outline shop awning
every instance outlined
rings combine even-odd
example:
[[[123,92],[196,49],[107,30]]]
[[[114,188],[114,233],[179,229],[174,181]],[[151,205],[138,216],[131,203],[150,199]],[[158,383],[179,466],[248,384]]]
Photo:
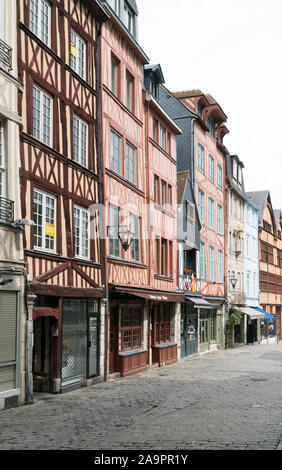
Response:
[[[239,307],[235,309],[239,311],[240,311],[246,314],[250,317],[251,320],[259,319],[263,319],[265,315],[257,311],[253,308],[247,307]]]
[[[265,311],[260,308],[256,307],[254,307],[254,311],[255,310],[262,313],[264,316],[266,321],[274,321],[277,319],[274,316]]]
[[[118,293],[131,295],[148,300],[160,302],[185,302],[185,293],[168,292],[164,291],[158,291],[134,288],[130,288],[119,286],[115,286],[112,292],[114,293]]]
[[[212,308],[211,304],[201,297],[194,296],[190,296],[186,295],[186,300],[187,300],[193,303],[195,308],[205,308],[209,309]]]

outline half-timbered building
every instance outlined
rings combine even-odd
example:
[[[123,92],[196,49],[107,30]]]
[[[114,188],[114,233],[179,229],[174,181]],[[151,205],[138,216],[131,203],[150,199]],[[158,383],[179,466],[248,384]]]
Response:
[[[29,296],[34,295],[33,315],[34,329],[33,364],[34,390],[60,392],[104,377],[104,300],[103,247],[98,232],[97,205],[102,199],[102,186],[100,152],[99,106],[100,72],[100,51],[99,40],[102,24],[109,17],[97,0],[18,0],[18,30],[19,74],[24,86],[24,94],[18,98],[23,122],[21,137],[21,186],[22,216],[33,220],[34,225],[26,227],[24,236],[25,258],[27,264]]]
[[[108,373],[119,373],[123,376],[146,370],[154,363],[160,365],[177,360],[177,347],[175,339],[175,304],[177,300],[176,255],[177,230],[175,209],[166,212],[159,200],[155,201],[154,184],[157,174],[159,178],[158,194],[163,194],[163,206],[170,200],[176,203],[176,147],[175,138],[178,128],[160,107],[150,88],[144,89],[144,78],[149,71],[149,60],[137,41],[137,21],[138,13],[136,1],[103,1],[112,16],[102,29],[102,53],[104,61],[102,65],[103,97],[103,151],[107,247],[106,266],[109,307],[109,340]],[[155,135],[154,118],[158,121],[158,131]]]

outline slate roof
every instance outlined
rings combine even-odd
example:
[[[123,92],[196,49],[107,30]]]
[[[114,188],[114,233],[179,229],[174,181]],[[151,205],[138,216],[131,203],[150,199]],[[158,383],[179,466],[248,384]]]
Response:
[[[258,221],[259,225],[262,225],[263,217],[264,210],[267,202],[268,197],[270,197],[270,192],[267,190],[262,190],[264,191],[260,191],[246,192],[247,199],[249,199],[258,209]]]
[[[188,176],[189,176],[189,170],[184,170],[186,171],[178,172],[177,175],[177,201],[178,205],[182,203],[185,190]]]

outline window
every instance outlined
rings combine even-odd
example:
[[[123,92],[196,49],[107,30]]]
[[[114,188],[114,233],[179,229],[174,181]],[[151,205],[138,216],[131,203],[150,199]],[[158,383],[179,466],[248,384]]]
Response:
[[[238,166],[238,183],[241,187],[242,185],[242,167],[240,166]]]
[[[136,261],[140,261],[140,220],[139,216],[131,215],[131,230],[134,234],[134,236],[131,243],[132,251],[132,259]]]
[[[205,198],[204,193],[200,188],[198,191],[198,204],[199,216],[201,224],[204,224],[205,220]]]
[[[210,282],[216,282],[215,265],[215,252],[214,248],[210,246],[209,249],[209,253],[210,271]]]
[[[167,147],[166,149],[167,153],[171,154],[171,135],[168,131],[167,134]]]
[[[119,229],[121,216],[120,212],[120,208],[110,204],[109,209],[109,215],[110,237],[110,254],[111,256],[120,257],[121,255],[121,250],[120,243],[118,235],[118,231]]]
[[[159,177],[156,175],[154,175],[154,199],[155,203],[159,205],[160,204],[159,189]]]
[[[217,165],[217,185],[218,189],[222,190],[222,167],[219,165]]]
[[[5,178],[6,180],[5,169],[6,165],[5,164],[5,151],[4,130],[4,126],[3,122],[0,121],[0,196],[5,197],[6,193],[6,183]]]
[[[198,144],[198,166],[199,170],[203,173],[205,172],[204,155],[204,149],[201,144]]]
[[[161,238],[157,237],[155,239],[155,271],[156,273],[160,273],[160,239]]]
[[[124,7],[124,23],[126,27],[131,34],[131,35],[135,37],[135,15],[133,11],[127,3],[125,0]]]
[[[110,134],[110,169],[120,175],[122,175],[122,139],[121,137],[118,133],[111,129]]]
[[[237,272],[237,279],[236,288],[238,292],[241,292],[241,273]]]
[[[163,150],[165,150],[166,140],[166,132],[165,128],[161,125],[160,126],[160,145]]]
[[[160,274],[166,276],[167,274],[167,240],[163,238],[161,238],[161,270]]]
[[[30,30],[41,40],[47,45],[50,46],[50,36],[51,8],[48,2],[44,0],[30,0]]]
[[[167,201],[170,206],[172,205],[172,188],[170,184],[168,184],[168,188]],[[171,209],[171,208],[172,207],[168,208]]]
[[[214,179],[214,160],[212,156],[210,154],[209,157],[209,178],[213,183]]]
[[[133,83],[134,85],[134,80],[132,76],[127,72],[126,77],[126,105],[128,109],[132,112],[133,112],[133,92],[134,88]]]
[[[137,307],[123,307],[122,311],[121,320],[121,347],[122,351],[127,350],[139,348],[141,347],[142,333],[142,309]]]
[[[223,283],[223,252],[222,250],[218,250],[218,274],[219,280],[218,278],[219,283]]]
[[[71,30],[71,34],[70,59],[70,66],[78,75],[84,79],[86,78],[86,42],[73,30]]]
[[[158,85],[156,81],[152,79],[150,81],[150,92],[157,100],[158,98]]]
[[[222,210],[222,206],[218,205],[217,206],[217,231],[221,236],[223,233],[223,227]]]
[[[161,204],[163,208],[165,206],[167,201],[166,190],[166,186],[167,186],[165,181],[161,180]]]
[[[238,167],[237,162],[233,157],[233,169],[232,173],[233,175],[233,179],[237,181],[237,169]]]
[[[113,10],[114,10],[117,15],[120,16],[120,0],[108,0],[108,2]]]
[[[158,121],[155,119],[153,119],[153,138],[156,143],[158,142]]]
[[[200,242],[200,279],[204,280],[206,277],[205,260],[205,244],[202,242]]]
[[[51,96],[37,86],[33,85],[33,136],[48,146],[52,146],[52,122],[53,100]]]
[[[246,281],[247,279],[247,284],[246,288],[247,292],[247,296],[248,296],[252,295],[250,293],[250,272],[247,272],[247,277]]]
[[[197,114],[200,118],[202,113],[202,108],[200,104],[197,104]]]
[[[209,130],[210,134],[213,138],[215,137],[215,133],[214,120],[212,116],[210,115],[207,120],[207,126]]]
[[[35,224],[33,229],[34,237],[34,248],[49,251],[55,252],[56,250],[55,246],[56,234],[56,199],[52,196],[39,190],[34,190],[33,195],[33,219]]]
[[[116,96],[118,96],[119,92],[119,66],[120,62],[113,56],[111,58],[111,89],[112,93]]]
[[[126,179],[131,182],[131,183],[136,184],[136,148],[130,144],[131,143],[126,142]]]
[[[74,222],[74,238],[75,256],[81,258],[89,258],[89,238],[90,240],[89,233],[89,214],[88,210],[75,206],[73,212]]]
[[[78,117],[74,115],[73,118],[73,159],[85,167],[89,166],[88,165],[88,124]]]
[[[165,305],[160,302],[159,305],[154,305],[154,344],[159,344],[171,341],[171,308],[169,305]]]
[[[214,230],[214,202],[212,198],[209,198],[208,203],[208,227],[213,230]]]

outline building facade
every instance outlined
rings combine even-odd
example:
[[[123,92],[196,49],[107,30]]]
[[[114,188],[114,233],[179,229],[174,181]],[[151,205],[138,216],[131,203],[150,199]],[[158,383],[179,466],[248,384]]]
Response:
[[[262,327],[261,335],[263,340],[267,342],[276,342],[276,337],[280,338],[281,334],[281,298],[282,286],[281,255],[281,219],[278,218],[279,222],[279,226],[277,228],[277,220],[273,210],[269,191],[248,192],[248,198],[254,205],[258,207],[258,225],[259,247],[259,272],[260,294],[260,307],[265,318]]]
[[[0,0],[0,409],[18,405],[24,403],[28,389],[26,382],[26,339],[28,324],[26,320],[24,302],[25,272],[22,237],[22,233],[19,179],[20,153],[19,129],[21,124],[21,119],[18,112],[18,93],[22,94],[23,88],[18,78],[17,57],[17,2],[13,0]]]
[[[24,239],[25,259],[27,264],[29,301],[28,312],[33,322],[33,387],[35,391],[59,392],[104,379],[104,327],[105,301],[103,263],[103,245],[99,236],[96,207],[102,199],[99,108],[100,82],[100,52],[99,37],[102,23],[109,17],[98,1],[90,2],[86,0],[59,2],[52,0],[18,0],[18,56],[19,76],[24,86],[24,93],[18,97],[23,124],[21,131],[21,165],[20,169],[22,216],[32,220],[34,225],[25,227]]]
[[[209,95],[205,95],[199,90],[171,93],[163,87],[161,95],[161,103],[177,123],[182,130],[182,135],[178,137],[177,146],[178,151],[177,160],[178,171],[189,170],[197,204],[201,226],[200,243],[199,274],[201,282],[201,294],[208,305],[201,309],[199,324],[199,351],[204,352],[224,347],[224,322],[226,311],[225,291],[224,284],[225,260],[224,254],[225,248],[225,156],[228,152],[223,143],[223,137],[228,131],[225,125],[227,118],[218,103]]]
[[[246,302],[245,281],[245,244],[249,246],[245,238],[245,195],[243,173],[244,166],[237,155],[227,155],[226,158],[226,225],[226,248],[225,252],[226,260],[226,293],[228,304],[229,316],[227,321],[226,338],[226,346],[245,344],[247,341],[247,319],[246,315],[241,308],[245,306]],[[236,320],[234,324],[232,319]]]
[[[103,156],[105,191],[106,233],[106,285],[108,292],[109,309],[108,324],[108,374],[118,373],[125,376],[146,370],[154,364],[159,365],[175,362],[178,356],[175,325],[177,297],[176,255],[177,241],[177,219],[174,204],[176,200],[176,134],[180,130],[159,105],[153,90],[150,86],[151,74],[156,78],[156,88],[161,77],[160,68],[149,67],[149,60],[138,43],[138,10],[135,1],[103,2],[110,14],[110,19],[102,29],[102,53],[104,60],[102,68],[103,98],[102,102],[103,124]],[[149,79],[149,88],[143,86]]]

